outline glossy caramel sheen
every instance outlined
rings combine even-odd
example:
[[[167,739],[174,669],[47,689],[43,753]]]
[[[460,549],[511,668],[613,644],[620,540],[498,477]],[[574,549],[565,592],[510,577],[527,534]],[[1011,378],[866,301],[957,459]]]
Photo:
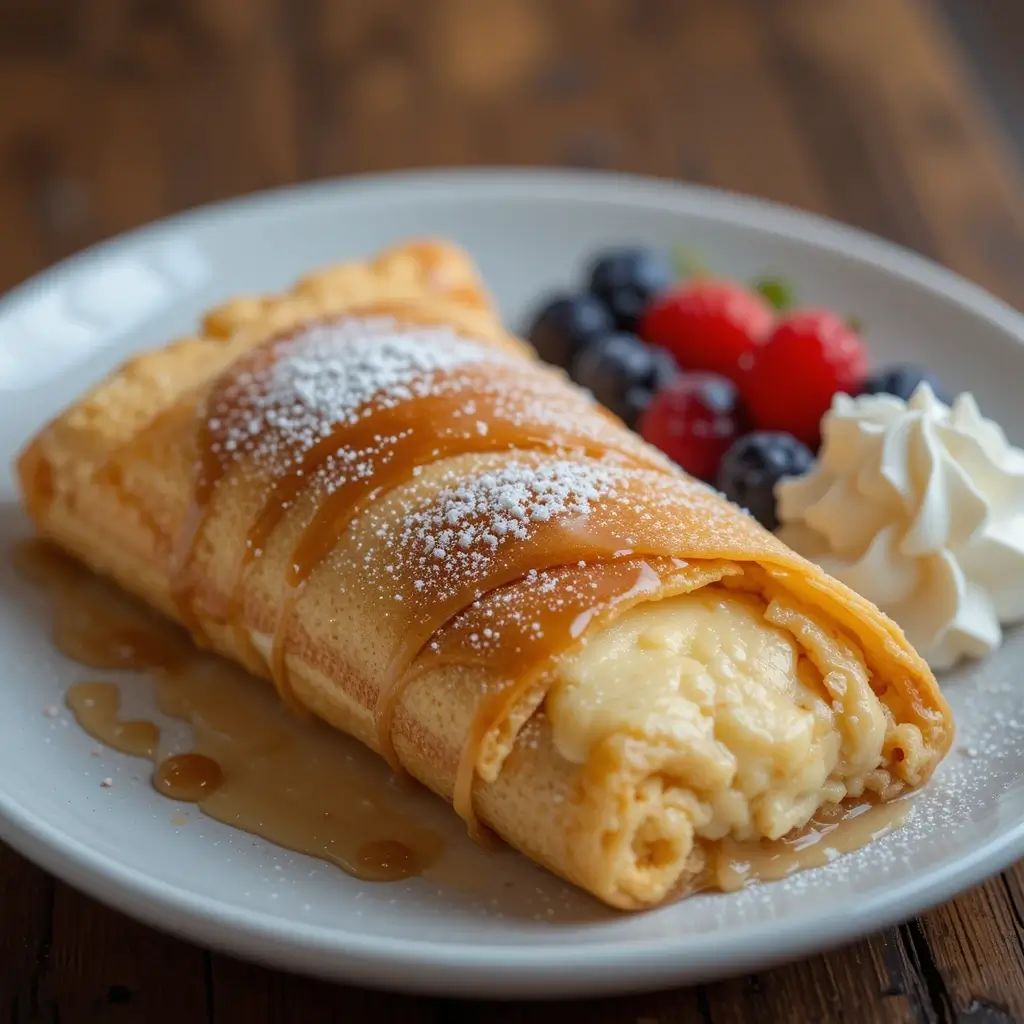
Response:
[[[395,840],[379,840],[364,844],[356,852],[356,860],[360,878],[376,881],[396,881],[422,874],[422,870],[417,853],[414,849],[403,842]]]
[[[109,670],[142,670],[172,666],[182,653],[182,631],[166,620],[155,616],[121,591],[108,585],[58,549],[41,542],[29,541],[17,547],[14,554],[15,570],[24,578],[44,588],[51,599],[54,640],[59,650],[70,659],[91,668]]]
[[[904,799],[885,804],[867,803],[822,807],[807,825],[778,840],[762,840],[757,843],[740,843],[726,838],[710,848],[703,887],[728,892],[754,883],[780,880],[799,871],[826,865],[841,855],[855,851],[904,823],[911,811],[911,801]]]
[[[270,340],[237,362],[215,385],[207,398],[197,446],[200,458],[192,508],[179,550],[174,596],[183,620],[200,636],[201,628],[191,602],[189,562],[216,489],[227,473],[248,459],[239,456],[237,442],[246,415],[256,408],[264,433],[260,453],[247,460],[264,485],[263,504],[249,529],[226,614],[239,648],[258,658],[242,616],[241,600],[246,570],[301,493],[316,487],[316,507],[287,562],[287,590],[268,662],[271,675],[285,700],[296,705],[288,683],[285,655],[290,622],[304,583],[340,540],[350,522],[381,495],[410,480],[419,468],[466,453],[541,451],[616,459],[620,464],[660,471],[665,464],[580,391],[568,387],[560,375],[532,361],[487,351],[481,361],[425,371],[417,376],[410,395],[396,401],[391,394],[370,396],[341,419],[328,421],[314,438],[280,429],[269,444],[266,420],[291,410],[273,407],[272,379],[276,369],[301,356],[310,326]],[[530,570],[589,558],[614,559],[627,545],[631,529],[584,531],[557,522],[535,544],[523,545],[482,579],[470,581],[444,601],[428,589],[403,595],[409,617],[404,642],[385,678],[377,711],[380,745],[396,768],[390,737],[391,715],[409,667],[428,639],[483,593],[522,577]],[[545,623],[546,653],[549,658],[576,639],[556,615],[537,607]],[[336,464],[351,465],[351,453],[365,453],[364,464],[373,470],[360,474],[339,470]],[[667,555],[674,544],[661,537],[645,546],[654,554]],[[337,344],[337,359],[346,358],[345,344]]]
[[[159,728],[153,723],[145,720],[121,721],[119,717],[120,695],[116,685],[103,682],[84,682],[71,687],[66,696],[66,702],[81,727],[99,741],[123,753],[134,756],[152,758],[156,753],[160,736]]]
[[[219,789],[224,780],[224,774],[219,764],[211,758],[199,753],[184,753],[170,756],[158,764],[153,777],[153,784],[157,791],[171,799],[192,802],[199,802]]]

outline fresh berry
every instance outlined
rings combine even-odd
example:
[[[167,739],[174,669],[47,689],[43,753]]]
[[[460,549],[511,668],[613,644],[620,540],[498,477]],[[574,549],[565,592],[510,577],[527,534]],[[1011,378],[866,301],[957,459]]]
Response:
[[[776,484],[784,477],[802,476],[809,471],[814,461],[814,456],[808,447],[792,435],[782,432],[755,432],[740,438],[724,455],[719,466],[716,485],[730,500],[745,508],[767,529],[774,530],[777,526],[775,491]]]
[[[604,303],[611,312],[620,330],[635,331],[639,319],[650,302],[674,283],[676,274],[672,263],[666,254],[657,250],[638,248],[624,248],[607,252],[592,264],[589,277],[589,291]]]
[[[736,386],[726,378],[710,373],[682,373],[658,393],[639,420],[639,430],[643,437],[692,475],[709,482],[714,479],[722,456],[742,431],[741,417],[738,410]]]
[[[839,316],[829,311],[807,310],[793,314],[779,323],[766,342],[756,350],[754,363],[741,385],[748,412],[755,427],[760,430],[787,431],[814,449],[819,444],[821,420],[836,392],[858,393],[867,374],[867,358],[862,341]]]
[[[864,383],[861,389],[861,394],[890,394],[907,402],[920,384],[927,383],[938,398],[946,404],[950,404],[950,399],[941,381],[930,372],[908,364],[902,364],[886,368],[871,375]]]
[[[644,340],[668,349],[686,370],[705,370],[736,379],[746,364],[751,362],[753,352],[770,330],[773,322],[773,310],[762,297],[740,285],[727,281],[703,280],[693,282],[668,293],[652,304],[641,320],[639,331]]]
[[[638,416],[649,404],[654,394],[672,380],[679,371],[670,354],[663,350],[646,346],[635,334],[613,333],[593,340],[580,351],[572,365],[572,376],[575,381],[592,392],[597,400],[621,418],[628,425],[633,426]]]
[[[608,333],[614,329],[613,318],[603,303],[589,294],[559,296],[552,300],[539,311],[529,331],[529,338],[543,361],[565,368],[569,367],[575,354],[592,338]]]

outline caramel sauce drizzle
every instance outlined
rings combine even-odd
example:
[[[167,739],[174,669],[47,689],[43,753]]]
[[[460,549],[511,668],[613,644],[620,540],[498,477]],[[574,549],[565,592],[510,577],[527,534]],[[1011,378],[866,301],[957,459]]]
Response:
[[[224,783],[224,774],[218,762],[205,755],[197,753],[185,753],[170,756],[159,763],[153,777],[153,784],[157,791],[172,799],[190,802],[198,802],[210,795]]]
[[[74,685],[67,693],[66,702],[81,727],[92,736],[108,746],[128,755],[150,758],[155,755],[160,738],[159,729],[154,723],[144,720],[121,721],[119,717],[120,696],[116,687],[104,682],[85,682]]]
[[[53,639],[58,650],[71,660],[94,670],[144,670],[173,668],[184,658],[181,630],[169,621],[155,616],[118,588],[111,586],[56,548],[42,542],[29,542],[16,547],[13,562],[18,575],[44,589],[52,601]]]
[[[639,600],[663,587],[676,566],[668,563],[682,547],[680,524],[688,509],[663,460],[550,370],[453,333],[449,337],[483,355],[416,364],[395,393],[393,378],[337,401],[314,394],[322,375],[302,346],[318,331],[342,331],[325,357],[324,371],[346,360],[345,344],[374,342],[361,316],[396,312],[389,306],[304,326],[251,350],[212,385],[199,426],[193,503],[178,547],[172,593],[182,619],[201,642],[203,634],[193,599],[190,567],[219,489],[231,473],[251,473],[263,492],[236,566],[222,622],[233,630],[238,650],[268,669],[284,701],[302,711],[289,683],[286,659],[290,625],[305,585],[361,514],[370,515],[381,496],[414,478],[420,469],[459,455],[509,451],[513,462],[541,453],[623,468],[614,488],[596,497],[584,515],[563,515],[532,524],[527,541],[490,548],[478,540],[463,545],[478,561],[474,570],[446,586],[414,586],[410,571],[397,574],[387,610],[395,649],[380,682],[374,712],[379,747],[395,770],[402,769],[391,737],[394,711],[427,645],[484,596],[533,574],[586,562],[597,591],[582,597],[570,616],[542,600],[520,602],[522,628],[508,647],[488,660],[509,684],[482,704],[460,760],[455,807],[473,827],[472,787],[480,743],[554,659],[629,599]],[[244,618],[246,572],[300,497],[313,506],[286,563],[285,593],[267,659],[255,650]],[[296,350],[310,375],[293,392],[274,392],[277,371],[292,372]],[[457,628],[443,640],[447,658],[473,660]],[[385,564],[380,548],[346,552],[372,566]],[[395,337],[422,327],[414,319],[389,320]],[[470,513],[458,525],[476,536],[479,525]],[[713,548],[693,557],[729,557]],[[649,495],[661,487],[661,506],[653,505]],[[366,601],[382,600],[368,585]],[[523,630],[534,624],[533,639]]]
[[[584,455],[604,456],[610,450],[596,445],[591,431],[545,433],[545,424],[530,421],[524,414],[515,425],[498,410],[498,402],[510,403],[507,396],[494,392],[494,376],[468,367],[459,391],[451,395],[432,395],[385,410],[374,410],[354,424],[337,425],[329,438],[301,461],[302,476],[294,471],[278,479],[248,535],[229,610],[229,618],[239,631],[244,573],[256,552],[260,551],[310,476],[314,476],[329,457],[342,448],[354,451],[370,450],[381,435],[390,436],[386,458],[371,476],[350,476],[322,499],[291,554],[286,569],[287,594],[275,633],[270,662],[271,675],[283,697],[292,705],[296,703],[288,682],[285,658],[289,623],[305,582],[339,542],[349,524],[379,496],[410,480],[418,468],[459,455],[512,450],[576,451]],[[474,392],[475,412],[469,417],[464,412],[466,391]],[[563,396],[561,385],[549,389],[551,402]],[[548,381],[540,378],[531,397]]]
[[[274,464],[260,468],[271,479],[237,565],[225,617],[240,650],[258,658],[245,625],[242,605],[246,572],[299,495],[320,483],[326,466],[342,452],[367,453],[374,470],[364,474],[347,472],[339,485],[336,472],[328,493],[322,494],[287,563],[286,592],[275,631],[268,667],[281,696],[296,710],[302,710],[289,685],[286,658],[289,625],[306,581],[340,540],[349,524],[382,494],[411,479],[419,468],[457,455],[508,450],[570,452],[601,458],[616,453],[625,464],[663,470],[665,462],[622,431],[614,418],[570,389],[557,374],[519,358],[465,363],[450,371],[436,370],[421,375],[414,396],[382,407],[373,397],[306,448],[283,437]],[[188,568],[206,513],[222,480],[237,460],[224,454],[241,403],[253,397],[244,384],[289,355],[291,344],[303,341],[303,329],[264,344],[234,365],[213,387],[201,429],[198,444],[200,461],[193,503],[178,554],[174,596],[182,617],[196,635],[199,622],[192,605]],[[388,673],[376,713],[382,750],[395,768],[400,768],[390,740],[391,713],[400,694],[400,680],[429,636],[479,595],[538,566],[525,549],[520,558],[452,601],[434,605],[418,627],[411,629]],[[607,557],[622,549],[619,538],[595,548],[580,545],[575,538],[548,557],[551,564],[586,555]],[[562,414],[557,420],[549,414],[552,406]]]

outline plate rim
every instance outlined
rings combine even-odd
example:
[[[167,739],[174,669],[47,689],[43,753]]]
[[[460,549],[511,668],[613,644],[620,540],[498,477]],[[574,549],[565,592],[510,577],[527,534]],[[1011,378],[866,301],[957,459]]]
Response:
[[[821,952],[920,913],[970,887],[1024,856],[1024,821],[1018,821],[974,853],[899,884],[896,906],[890,886],[831,920],[827,909],[771,923],[771,943],[762,925],[718,941],[708,932],[578,946],[532,947],[522,942],[481,946],[464,941],[445,943],[362,935],[358,931],[304,923],[217,902],[127,866],[37,818],[0,785],[0,838],[37,864],[91,896],[153,926],[208,946],[300,972],[403,991],[526,998],[629,992],[717,978]],[[97,263],[202,222],[239,220],[263,210],[369,198],[425,202],[450,199],[507,200],[600,203],[658,209],[794,239],[874,267],[999,328],[1003,340],[1024,347],[1024,317],[979,286],[915,252],[839,222],[774,202],[712,188],[628,174],[536,168],[438,168],[323,179],[250,194],[190,209],[105,240],[67,258],[9,290],[0,300],[0,320],[36,292]]]

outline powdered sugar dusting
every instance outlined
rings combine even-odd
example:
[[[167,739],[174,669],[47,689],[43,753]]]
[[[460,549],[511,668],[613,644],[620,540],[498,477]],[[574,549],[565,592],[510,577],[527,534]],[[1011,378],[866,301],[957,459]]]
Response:
[[[750,530],[759,537],[763,530],[715,500],[710,490],[692,481],[649,469],[627,467],[610,460],[521,454],[493,458],[488,469],[455,462],[395,498],[397,506],[370,509],[365,526],[357,531],[350,549],[344,544],[338,554],[357,563],[369,591],[390,604],[413,597],[419,605],[466,595],[471,602],[489,588],[488,577],[496,565],[519,557],[516,547],[542,559],[553,558],[575,563],[586,549],[603,559],[642,555],[674,555],[683,546],[692,557],[742,557],[751,545]],[[551,551],[538,555],[534,541],[551,524],[558,524]]]
[[[373,411],[431,394],[437,387],[434,375],[472,364],[509,361],[509,356],[458,335],[452,328],[403,325],[388,317],[364,317],[312,324],[300,333],[277,341],[233,374],[208,411],[207,422],[214,439],[210,449],[227,461],[247,454],[262,462],[282,454],[294,457],[330,435],[336,425],[356,422]]]
[[[384,574],[379,589],[390,597],[399,593],[405,579],[412,577],[414,587],[438,599],[462,590],[475,579],[483,579],[501,551],[509,545],[527,543],[540,526],[553,520],[588,517],[596,504],[616,499],[630,471],[595,461],[554,459],[537,463],[519,461],[468,477],[453,471],[440,488],[411,507],[395,526],[377,531],[383,552],[364,555],[366,565],[383,564]]]
[[[508,446],[547,447],[561,451],[606,450],[623,462],[663,463],[654,451],[599,412],[591,397],[548,368],[463,338],[449,328],[400,325],[388,317],[368,317],[315,324],[252,353],[238,365],[210,401],[207,417],[210,453],[223,467],[240,461],[257,472],[291,473],[323,497],[349,482],[370,481],[383,465],[406,463],[415,448],[415,461],[444,458],[447,450],[468,451]],[[413,411],[418,401],[437,399],[422,419]],[[316,448],[326,440],[338,446],[331,452]]]

